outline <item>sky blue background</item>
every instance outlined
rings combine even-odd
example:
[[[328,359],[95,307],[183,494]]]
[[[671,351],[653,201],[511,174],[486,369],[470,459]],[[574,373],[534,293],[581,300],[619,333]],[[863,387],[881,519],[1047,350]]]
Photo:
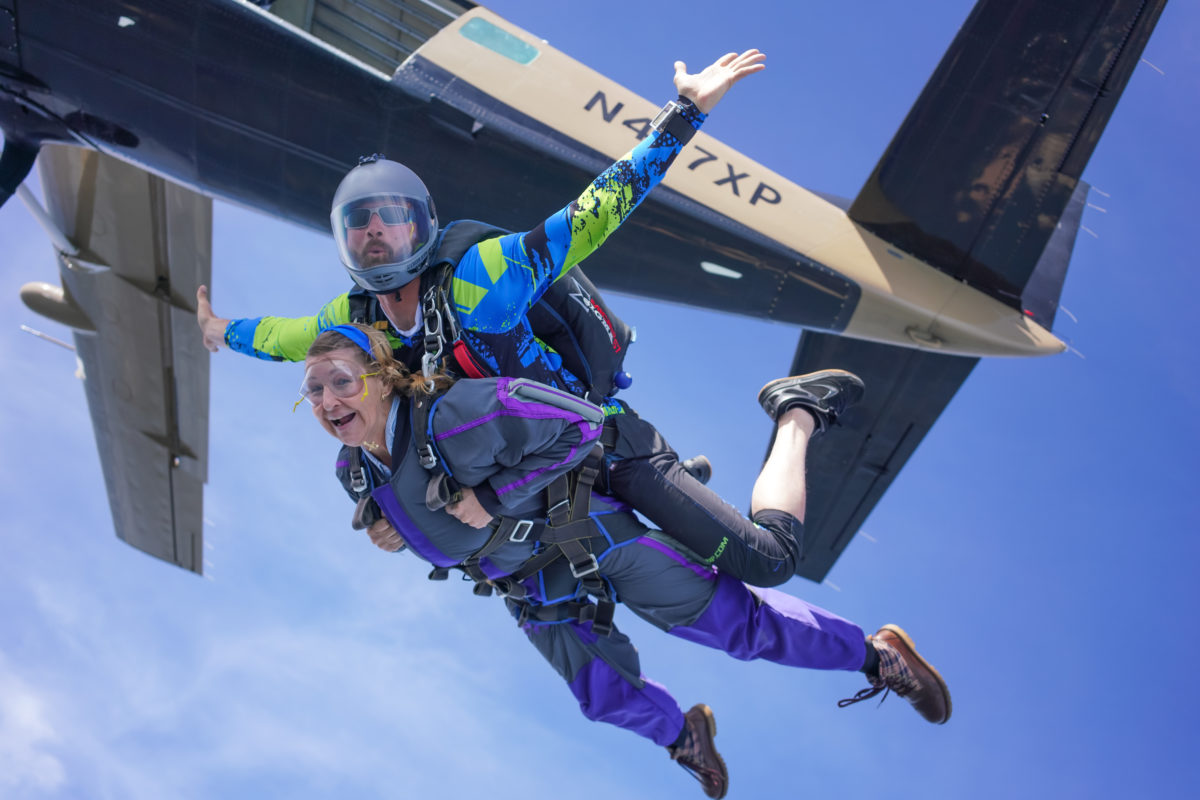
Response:
[[[1199,382],[1193,336],[1198,279],[1194,259],[1200,59],[1200,9],[1178,1],[1168,7],[1149,45],[1139,66],[1084,176],[1097,188],[1080,235],[1065,289],[1057,330],[1081,355],[981,363],[821,587],[797,578],[786,589],[873,629],[888,621],[904,625],[950,683],[956,712],[944,728],[925,724],[898,698],[839,711],[834,702],[861,687],[861,677],[737,662],[657,632],[624,613],[618,621],[640,647],[645,673],[669,685],[684,707],[703,700],[715,709],[733,797],[1109,797],[1190,795],[1197,780],[1196,589]],[[67,331],[31,315],[16,298],[22,282],[58,279],[49,243],[16,200],[0,210],[0,307],[6,407],[0,425],[0,796],[22,798],[468,797],[517,791],[526,796],[700,797],[699,788],[656,747],[625,732],[584,720],[564,686],[517,632],[498,602],[475,599],[464,585],[426,583],[422,562],[379,552],[347,526],[351,509],[330,475],[331,443],[304,413],[289,414],[300,370],[223,353],[212,358],[210,477],[205,501],[206,575],[203,579],[148,558],[114,538],[83,392],[70,354],[18,331],[21,322],[68,339]],[[736,88],[713,115],[705,130],[807,188],[854,197],[972,5],[968,2],[542,3],[497,0],[492,9],[652,101],[670,99],[672,60],[698,68],[729,49],[761,48],[769,68]],[[798,329],[617,297],[619,312],[640,331],[628,363],[636,384],[626,397],[686,454],[705,452],[714,461],[716,490],[744,508],[771,429],[753,394],[788,368]],[[215,212],[213,300],[221,315],[308,314],[346,286],[331,241],[219,203]],[[547,214],[571,198],[547,198]]]

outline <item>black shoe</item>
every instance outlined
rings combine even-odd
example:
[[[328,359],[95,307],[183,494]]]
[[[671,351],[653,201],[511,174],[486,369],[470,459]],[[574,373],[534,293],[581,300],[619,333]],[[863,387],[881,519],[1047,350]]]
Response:
[[[794,407],[803,407],[812,414],[816,423],[813,433],[814,437],[828,429],[844,411],[862,399],[865,387],[861,379],[848,371],[833,369],[808,374],[777,379],[766,384],[758,393],[758,400],[770,418],[777,421],[784,412]]]
[[[681,462],[681,466],[698,481],[702,484],[707,484],[711,478],[713,470],[712,465],[708,458],[703,455],[698,455]]]
[[[717,799],[724,797],[728,789],[728,775],[725,764],[715,747],[714,739],[716,732],[715,718],[710,708],[704,704],[697,704],[686,713],[682,745],[668,747],[670,757],[700,782],[707,797]]]

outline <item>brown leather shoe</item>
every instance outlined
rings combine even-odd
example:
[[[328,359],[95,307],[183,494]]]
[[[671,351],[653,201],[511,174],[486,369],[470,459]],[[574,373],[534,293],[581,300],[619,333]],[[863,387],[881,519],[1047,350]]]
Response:
[[[868,642],[876,647],[879,657],[879,678],[868,678],[873,688],[861,690],[854,697],[839,701],[839,707],[844,707],[875,696],[882,691],[889,690],[907,699],[926,720],[936,724],[944,724],[950,717],[952,709],[951,697],[946,684],[938,672],[918,654],[911,639],[905,631],[897,625],[884,625],[875,635],[868,637]]]
[[[686,738],[681,745],[668,747],[670,757],[700,782],[707,797],[716,799],[723,798],[728,790],[728,775],[725,763],[716,749],[714,739],[716,732],[715,718],[710,708],[704,704],[697,704],[684,714]]]

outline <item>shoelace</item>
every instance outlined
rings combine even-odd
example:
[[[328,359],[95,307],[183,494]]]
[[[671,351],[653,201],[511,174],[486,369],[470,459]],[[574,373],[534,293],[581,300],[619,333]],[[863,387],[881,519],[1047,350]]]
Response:
[[[707,796],[713,796],[713,792],[719,792],[722,784],[721,770],[701,764],[703,757],[698,743],[695,739],[693,734],[689,731],[689,737],[684,745],[670,752],[671,758],[690,775],[700,782]]]
[[[839,700],[837,704],[839,708],[844,708],[856,703],[872,698],[882,692],[885,694],[880,701],[880,706],[886,698],[890,690],[884,683],[878,686],[872,686],[861,690],[852,697]]]
[[[712,796],[710,791],[718,791],[721,785],[721,775],[719,771],[713,768],[686,762],[687,756],[680,757],[676,755],[675,759],[676,763],[701,784],[705,791],[706,795]]]
[[[895,649],[889,645],[873,640],[878,652],[880,661],[879,678],[871,680],[872,686],[859,691],[852,697],[838,701],[838,707],[842,708],[872,698],[884,691],[884,695],[880,700],[880,706],[891,690],[898,695],[904,697],[919,689],[920,685],[912,671],[908,667]]]

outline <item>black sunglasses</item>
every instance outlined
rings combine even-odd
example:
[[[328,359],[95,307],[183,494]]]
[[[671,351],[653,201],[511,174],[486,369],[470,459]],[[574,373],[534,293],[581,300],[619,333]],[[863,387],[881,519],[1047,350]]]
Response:
[[[412,221],[412,211],[408,206],[398,205],[386,205],[375,207],[354,209],[345,213],[343,220],[346,229],[360,229],[369,226],[373,214],[378,214],[383,224],[390,226],[406,224]]]

